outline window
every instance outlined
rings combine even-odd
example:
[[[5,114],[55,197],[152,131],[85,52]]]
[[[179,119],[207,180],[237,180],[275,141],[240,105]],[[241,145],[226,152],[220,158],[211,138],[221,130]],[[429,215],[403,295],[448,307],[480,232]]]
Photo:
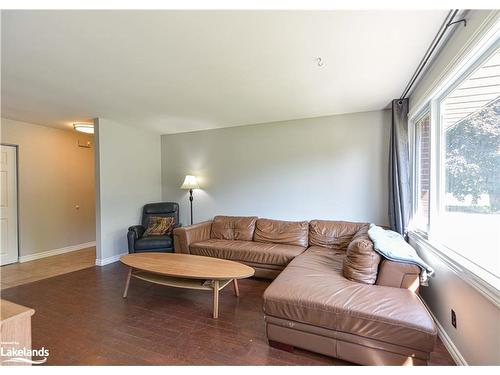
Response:
[[[428,240],[443,249],[456,260],[488,275],[498,289],[500,273],[500,48],[496,48],[475,61],[472,67],[439,98],[431,100],[426,113],[414,120],[414,213],[412,223],[413,228],[428,233]]]
[[[431,165],[430,152],[430,113],[426,113],[420,120],[416,122],[416,159],[418,174],[416,177],[416,189],[417,193],[416,202],[416,213],[414,219],[414,224],[416,228],[427,233],[429,222],[430,194],[430,169]]]
[[[439,193],[440,198],[438,234],[442,243],[451,249],[495,275],[500,275],[500,136],[500,50],[498,50],[441,100],[441,162],[438,167],[443,181]]]

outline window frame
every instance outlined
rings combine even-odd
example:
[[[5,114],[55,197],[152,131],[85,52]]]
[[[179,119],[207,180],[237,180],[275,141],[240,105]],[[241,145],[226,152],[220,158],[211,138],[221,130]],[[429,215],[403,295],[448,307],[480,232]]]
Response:
[[[500,37],[493,42],[483,47],[465,61],[461,69],[454,74],[441,89],[428,97],[418,109],[409,119],[410,184],[412,191],[411,223],[418,210],[419,182],[418,136],[417,123],[430,113],[430,128],[431,140],[430,153],[431,161],[430,172],[429,217],[427,232],[417,227],[411,226],[408,233],[410,238],[419,244],[423,244],[467,281],[500,306],[500,277],[483,268],[447,246],[438,240],[439,223],[443,210],[445,178],[446,141],[442,121],[442,103],[445,98],[491,56],[494,52],[500,48]]]
[[[454,90],[464,81],[494,53],[500,48],[500,39],[480,53],[479,57],[472,62],[470,62],[464,72],[454,79],[438,97],[433,100],[435,103],[437,135],[439,140],[436,151],[438,155],[437,171],[438,189],[435,194],[437,199],[437,214],[441,215],[444,208],[444,199],[445,175],[446,146],[445,131],[444,127],[442,124],[442,108],[443,102],[450,93]]]
[[[419,174],[420,166],[420,132],[417,128],[418,123],[423,120],[427,116],[429,116],[431,140],[432,143],[432,118],[431,109],[427,106],[424,106],[414,117],[413,124],[410,128],[410,160],[414,160],[410,164],[411,171],[410,175],[411,179],[410,183],[413,190],[412,197],[412,206],[411,211],[412,219],[418,213],[419,207],[420,178]],[[432,197],[432,193],[430,188],[429,193],[429,214],[427,226],[425,230],[423,228],[415,226],[411,229],[427,239],[430,227],[430,209]],[[430,150],[431,164],[430,179],[432,188],[432,155],[434,154],[433,149],[431,144]]]

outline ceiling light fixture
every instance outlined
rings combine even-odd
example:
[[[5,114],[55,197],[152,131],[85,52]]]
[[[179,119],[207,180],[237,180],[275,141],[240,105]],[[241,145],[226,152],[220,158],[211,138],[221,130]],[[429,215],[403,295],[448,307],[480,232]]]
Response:
[[[74,123],[73,126],[75,131],[81,132],[89,134],[94,134],[94,126],[93,124],[83,123]]]

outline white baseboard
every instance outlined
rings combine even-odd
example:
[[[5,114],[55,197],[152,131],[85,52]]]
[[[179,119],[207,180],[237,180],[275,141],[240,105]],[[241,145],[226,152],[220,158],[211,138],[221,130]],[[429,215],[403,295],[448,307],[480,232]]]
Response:
[[[21,256],[19,258],[19,262],[22,263],[31,261],[43,258],[75,251],[91,247],[96,246],[96,241],[91,241],[93,242],[89,242],[65,247],[46,251],[29,255]]]
[[[128,252],[124,253],[122,253],[117,255],[101,259],[96,259],[96,265],[99,266],[103,266],[119,261],[120,258],[124,255],[128,254]]]
[[[437,327],[438,333],[438,337],[439,337],[450,354],[455,363],[460,366],[468,366],[468,364],[444,329],[444,328],[437,319],[423,299],[421,298],[422,302],[423,302],[434,321]]]

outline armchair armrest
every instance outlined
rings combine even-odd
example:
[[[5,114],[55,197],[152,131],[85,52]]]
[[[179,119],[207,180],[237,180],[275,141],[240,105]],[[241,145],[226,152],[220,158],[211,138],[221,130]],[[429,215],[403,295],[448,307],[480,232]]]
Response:
[[[134,235],[134,238],[137,239],[142,237],[145,231],[145,227],[141,225],[136,225],[128,228],[128,232],[132,235]]]
[[[135,251],[135,241],[143,236],[145,229],[142,225],[136,225],[128,228],[128,231],[127,236],[129,253],[134,253]]]
[[[419,280],[420,268],[413,264],[392,261],[385,259],[380,264],[376,285],[377,285],[408,289],[414,292],[417,292],[419,287]]]
[[[174,251],[177,253],[183,253],[188,254],[190,253],[189,248],[190,244],[210,239],[210,236],[212,221],[208,221],[196,224],[185,227],[178,227],[173,230],[174,246]]]

